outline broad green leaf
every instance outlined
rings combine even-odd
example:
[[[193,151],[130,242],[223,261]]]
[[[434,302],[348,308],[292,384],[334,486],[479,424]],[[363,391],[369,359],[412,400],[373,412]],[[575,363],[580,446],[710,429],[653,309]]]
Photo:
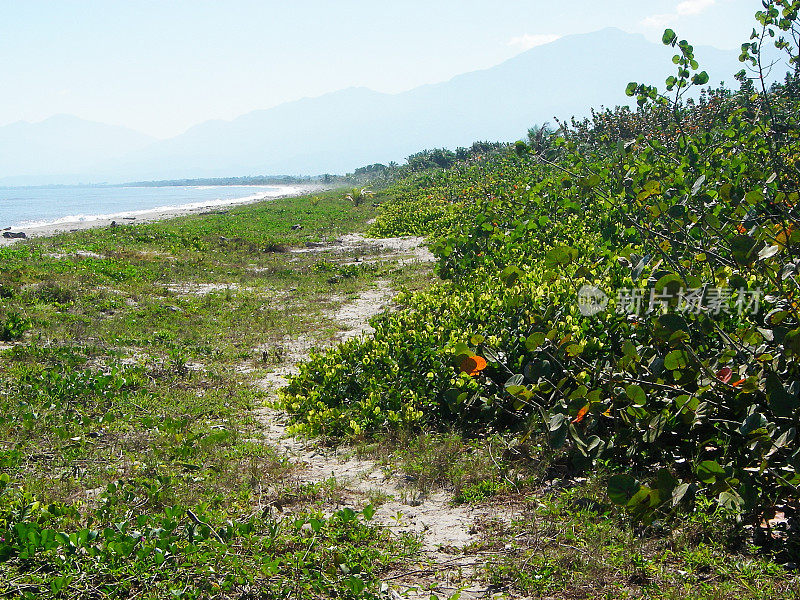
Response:
[[[780,246],[776,245],[767,246],[761,250],[758,254],[758,260],[765,260],[774,256],[781,250]]]
[[[512,286],[524,273],[517,267],[512,265],[505,268],[500,274],[501,281],[507,286]]]
[[[780,377],[775,372],[769,372],[766,377],[765,382],[766,391],[770,407],[776,416],[783,417],[791,417],[794,412],[800,404],[800,398],[793,394],[790,394],[786,389]]]
[[[580,186],[586,188],[593,188],[598,186],[602,181],[601,176],[597,174],[592,174],[586,177],[580,177],[577,181]]]
[[[671,496],[675,488],[679,482],[667,468],[660,468],[656,476],[656,485],[662,496],[663,497]]]
[[[669,274],[662,276],[656,283],[654,287],[656,293],[660,295],[662,294],[667,295],[673,298],[677,297],[680,291],[683,289],[684,285],[682,278],[678,275],[674,273],[669,273]]]
[[[627,474],[618,474],[611,477],[608,482],[607,491],[609,498],[613,503],[625,506],[632,499],[641,488],[641,484],[633,477]]]
[[[669,370],[685,369],[689,364],[689,357],[688,353],[682,350],[674,350],[669,352],[664,359],[664,366]]]
[[[695,196],[700,190],[706,179],[706,175],[701,175],[694,183],[691,190],[691,196]]]
[[[549,442],[552,447],[558,449],[564,445],[569,429],[569,421],[566,415],[559,413],[555,413],[550,416],[548,427],[549,433]]]
[[[563,267],[569,265],[577,256],[577,250],[573,248],[565,246],[562,246],[551,249],[545,256],[545,265],[548,267]]]
[[[626,394],[636,405],[642,406],[647,403],[647,396],[643,388],[635,384],[626,386]]]
[[[749,204],[754,205],[760,203],[764,201],[764,196],[762,191],[758,190],[752,190],[745,195],[745,199]]]
[[[701,481],[706,482],[714,481],[718,477],[724,476],[725,472],[718,462],[713,460],[707,460],[700,463],[697,468],[697,476]]]
[[[800,354],[800,327],[787,333],[784,338],[784,346],[787,352],[792,354],[796,356]]]
[[[458,357],[464,356],[469,357],[476,355],[474,353],[466,343],[460,342],[454,346],[454,356]]]
[[[678,505],[682,501],[689,491],[691,487],[691,485],[687,483],[681,483],[674,488],[672,495],[672,503],[673,507]]]
[[[540,332],[536,332],[527,337],[526,342],[526,346],[527,350],[532,352],[538,348],[546,339],[546,334]]]
[[[720,493],[717,499],[718,504],[723,507],[733,511],[740,511],[745,503],[743,498],[735,490],[730,489]]]

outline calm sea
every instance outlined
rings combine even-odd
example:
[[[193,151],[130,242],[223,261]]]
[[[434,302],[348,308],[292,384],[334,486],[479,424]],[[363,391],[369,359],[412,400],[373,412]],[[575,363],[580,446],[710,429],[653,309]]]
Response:
[[[114,187],[34,187],[0,188],[0,229],[11,226],[17,228],[136,215],[159,209],[194,208],[219,206],[270,197],[299,193],[300,186],[214,186]]]

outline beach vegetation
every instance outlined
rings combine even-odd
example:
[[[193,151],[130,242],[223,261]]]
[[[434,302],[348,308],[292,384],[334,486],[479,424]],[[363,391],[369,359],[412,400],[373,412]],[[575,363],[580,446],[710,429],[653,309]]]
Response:
[[[310,486],[298,483],[295,465],[262,439],[262,429],[254,414],[269,398],[257,381],[294,351],[293,339],[306,335],[310,343],[327,344],[340,328],[330,315],[341,303],[380,278],[398,285],[420,286],[416,265],[401,268],[394,262],[348,267],[352,254],[335,252],[338,237],[364,228],[375,209],[367,205],[355,207],[338,190],[149,223],[127,224],[35,239],[1,249],[0,356],[0,595],[17,598],[142,597],[370,598],[380,594],[379,576],[415,552],[419,541],[412,536],[397,536],[373,524],[369,504],[325,510],[340,494],[337,484]]]
[[[475,520],[467,548],[437,547],[434,554],[467,553],[487,591],[512,597],[797,598],[800,386],[800,256],[799,1],[764,0],[751,38],[743,42],[736,88],[708,86],[722,75],[705,73],[700,52],[670,28],[664,32],[665,83],[632,82],[619,94],[632,105],[597,109],[587,118],[534,126],[516,144],[477,142],[468,148],[423,150],[400,165],[371,165],[358,172],[355,187],[157,222],[89,230],[0,247],[0,595],[15,597],[381,598],[390,593],[382,578],[422,573],[419,537],[375,524],[374,515],[389,498],[379,489],[355,507],[336,478],[299,484],[296,464],[269,444],[257,413],[268,403],[267,376],[292,353],[304,358],[273,405],[289,414],[289,432],[370,460],[406,483],[407,505],[444,490],[459,515],[487,505],[499,516]],[[342,235],[366,231],[375,236],[425,235],[436,260],[435,273],[415,262],[371,261],[370,248],[344,249]],[[384,281],[398,291],[389,309],[370,320],[373,331],[342,342],[331,311]],[[768,48],[781,54],[786,75],[768,80]]]
[[[688,519],[710,518],[737,526],[750,543],[796,561],[798,549],[794,536],[800,468],[796,431],[800,408],[797,284],[798,207],[798,3],[771,1],[757,14],[753,37],[742,46],[739,90],[711,86],[692,45],[671,30],[664,32],[665,63],[675,67],[662,86],[633,82],[624,90],[637,106],[598,110],[589,119],[559,122],[557,131],[534,127],[528,139],[482,157],[459,160],[437,150],[416,154],[389,191],[372,231],[384,235],[417,233],[430,236],[441,282],[427,290],[397,297],[399,309],[375,321],[376,334],[312,356],[284,392],[285,407],[295,416],[295,431],[350,438],[396,430],[458,430],[475,437],[505,432],[523,443],[536,440],[557,452],[569,472],[599,476],[609,512],[621,511],[646,530],[681,529]],[[786,76],[767,83],[766,47],[781,51]],[[500,489],[497,480],[471,491]]]

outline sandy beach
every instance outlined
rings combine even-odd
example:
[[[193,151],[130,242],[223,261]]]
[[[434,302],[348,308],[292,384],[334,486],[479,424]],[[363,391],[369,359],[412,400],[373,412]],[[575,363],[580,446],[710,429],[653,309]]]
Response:
[[[214,201],[202,206],[194,205],[190,207],[166,208],[159,208],[122,212],[103,218],[97,218],[40,225],[29,227],[9,228],[2,232],[23,233],[29,238],[46,237],[62,233],[112,226],[120,226],[151,222],[170,218],[223,211],[231,207],[274,200],[282,198],[301,196],[322,191],[331,188],[321,185],[294,186],[293,192],[272,196],[265,196],[261,198],[236,199],[224,202]],[[0,247],[9,246],[26,238],[12,238],[0,237]]]

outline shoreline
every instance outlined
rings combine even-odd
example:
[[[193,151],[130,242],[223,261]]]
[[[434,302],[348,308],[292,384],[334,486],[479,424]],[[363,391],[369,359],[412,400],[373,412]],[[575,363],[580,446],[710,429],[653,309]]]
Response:
[[[4,230],[14,233],[22,232],[26,234],[26,238],[12,238],[0,237],[0,248],[12,245],[18,242],[33,238],[48,237],[64,233],[69,233],[96,228],[107,227],[113,224],[120,225],[129,225],[141,223],[148,223],[178,217],[200,214],[211,211],[225,210],[230,207],[240,206],[281,199],[302,196],[331,189],[328,185],[308,185],[299,187],[291,192],[271,196],[267,195],[257,198],[250,197],[223,201],[216,200],[205,203],[200,202],[181,207],[159,208],[124,211],[110,215],[90,219],[60,222],[31,226],[11,227]]]

